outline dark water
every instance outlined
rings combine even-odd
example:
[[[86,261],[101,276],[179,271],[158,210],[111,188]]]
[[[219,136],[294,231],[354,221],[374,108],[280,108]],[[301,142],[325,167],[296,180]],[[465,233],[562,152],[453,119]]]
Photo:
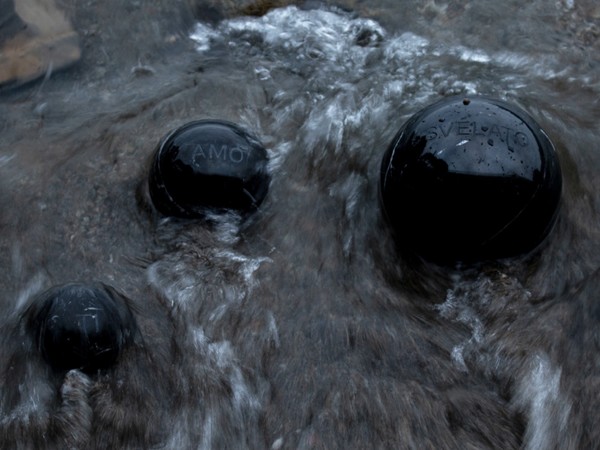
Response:
[[[113,8],[90,2],[69,7],[85,48],[79,67],[16,91],[0,93],[0,293],[0,371],[0,443],[2,448],[297,448],[600,449],[597,408],[600,398],[600,303],[598,299],[600,257],[597,130],[600,83],[600,10],[591,2],[559,2],[347,2],[354,10],[278,8],[261,17],[235,17],[231,9],[198,2],[193,10],[212,18],[196,25],[187,6],[143,3]],[[564,176],[563,200],[558,222],[545,244],[530,255],[466,267],[440,267],[398,254],[379,209],[377,187],[381,157],[402,122],[424,106],[450,94],[495,96],[522,106],[541,124],[556,145]],[[162,218],[149,205],[145,185],[149,160],[160,137],[185,121],[209,117],[236,121],[259,136],[269,151],[272,184],[260,212],[244,223],[231,215],[214,224]],[[22,314],[36,293],[57,283],[96,281],[108,283],[130,298],[141,334],[113,369],[89,376],[77,371],[57,374],[45,364],[22,325]],[[124,25],[126,12],[138,18]]]

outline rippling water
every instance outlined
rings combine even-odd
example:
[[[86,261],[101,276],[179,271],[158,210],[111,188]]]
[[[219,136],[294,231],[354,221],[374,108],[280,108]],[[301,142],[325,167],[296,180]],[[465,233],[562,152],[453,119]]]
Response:
[[[199,21],[187,29],[158,34],[162,22],[132,24],[132,39],[140,46],[139,55],[81,30],[91,56],[78,68],[15,92],[0,93],[0,192],[1,260],[0,446],[114,448],[474,448],[575,449],[600,447],[597,425],[600,304],[597,299],[600,261],[597,128],[600,80],[597,38],[600,12],[592,3],[574,2],[447,2],[347,2],[356,9],[280,7],[256,18],[223,12],[221,20]],[[399,255],[381,215],[376,191],[382,154],[403,121],[427,104],[451,94],[485,94],[521,105],[540,123],[555,143],[564,172],[563,201],[558,223],[543,246],[530,255],[472,266],[442,267]],[[217,218],[213,224],[162,218],[150,206],[145,185],[149,160],[159,139],[174,126],[206,116],[238,122],[261,138],[269,152],[272,184],[262,209],[246,223],[233,215]],[[142,334],[113,369],[91,376],[75,371],[60,375],[47,368],[19,320],[35,293],[57,283],[94,280],[111,284],[130,298]],[[143,4],[136,4],[144,19],[153,17]],[[114,62],[102,63],[101,53],[114,54]],[[213,4],[200,3],[198,11],[214,11]]]

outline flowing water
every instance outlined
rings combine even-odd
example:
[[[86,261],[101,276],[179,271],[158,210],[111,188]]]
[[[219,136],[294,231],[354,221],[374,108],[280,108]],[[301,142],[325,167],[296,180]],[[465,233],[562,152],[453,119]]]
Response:
[[[339,7],[309,2],[265,10],[263,15],[243,16],[229,4],[166,2],[97,3],[93,0],[66,5],[81,36],[85,56],[77,67],[16,90],[0,93],[0,330],[0,448],[43,448],[404,449],[600,449],[597,411],[600,398],[600,274],[598,121],[600,117],[600,9],[591,1],[400,1],[338,2]],[[522,106],[542,125],[556,146],[565,179],[559,220],[546,242],[532,254],[470,266],[441,267],[399,254],[380,212],[377,188],[381,158],[395,133],[408,117],[430,103],[450,94],[494,96]],[[271,186],[261,210],[246,222],[233,215],[205,221],[163,218],[150,207],[146,185],[149,161],[161,136],[187,121],[211,117],[237,122],[260,137],[270,155]],[[57,374],[44,363],[23,324],[23,314],[35,294],[57,283],[99,281],[115,287],[129,298],[141,333],[114,368],[89,376],[77,371]]]

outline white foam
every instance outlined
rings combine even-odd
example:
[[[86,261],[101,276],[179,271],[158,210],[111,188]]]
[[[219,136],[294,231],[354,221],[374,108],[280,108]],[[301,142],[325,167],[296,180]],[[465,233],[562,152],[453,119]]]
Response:
[[[19,292],[17,295],[13,312],[16,314],[20,313],[27,303],[36,293],[40,292],[46,280],[45,275],[38,273],[33,276]]]
[[[463,294],[457,295],[457,291],[459,292],[460,286],[454,289],[448,290],[445,302],[437,306],[436,308],[442,317],[465,325],[470,329],[471,333],[470,337],[465,341],[460,343],[453,347],[451,355],[454,362],[459,369],[463,371],[468,371],[464,358],[464,351],[467,346],[480,345],[484,340],[485,334],[485,330],[482,319],[470,303],[479,301],[475,297]]]
[[[288,141],[289,142],[282,142],[274,147],[269,151],[269,158],[268,169],[270,173],[274,173],[278,171],[286,157],[290,151],[292,147],[292,143]],[[293,107],[292,105],[286,107],[282,113],[278,118],[279,121],[283,121],[288,118],[288,114]]]
[[[0,168],[8,164],[15,156],[15,154],[10,154],[12,155],[0,155]]]
[[[513,51],[488,51],[480,48],[461,45],[434,45],[426,38],[410,32],[388,35],[382,26],[375,21],[356,17],[346,13],[322,10],[301,10],[294,6],[273,9],[261,17],[240,17],[223,21],[217,29],[202,23],[197,24],[190,36],[196,43],[200,52],[206,52],[216,42],[234,49],[251,49],[260,51],[264,56],[257,59],[255,71],[260,80],[269,81],[274,68],[285,68],[302,73],[309,83],[328,83],[333,88],[337,82],[355,84],[360,80],[374,55],[377,62],[378,72],[374,79],[395,95],[407,94],[407,86],[416,100],[436,93],[431,78],[449,81],[457,75],[450,68],[446,74],[445,69],[434,63],[431,57],[450,56],[466,63],[503,67],[528,73],[547,80],[562,75],[565,68],[561,66],[555,54],[547,53],[526,54]],[[478,80],[456,80],[457,90],[465,90],[470,94],[478,93]],[[507,90],[518,87],[522,82],[508,74],[504,80]],[[564,0],[567,10],[574,7],[574,0]],[[322,75],[328,73],[339,75],[330,79]],[[316,97],[318,89],[313,89],[309,94]],[[380,50],[384,50],[381,57],[376,56]],[[433,66],[435,73],[428,72]]]
[[[212,439],[214,432],[214,419],[212,414],[209,410],[206,415],[203,425],[202,441],[200,447],[198,447],[202,450],[210,450],[213,448],[212,443]]]
[[[12,423],[18,422],[25,425],[34,417],[40,417],[46,413],[46,408],[55,394],[52,388],[43,380],[39,380],[38,376],[33,374],[33,368],[28,363],[28,369],[24,381],[18,385],[19,395],[19,403],[11,410],[9,414],[1,414],[5,412],[0,409],[0,426],[6,426]]]
[[[482,63],[489,63],[492,61],[492,57],[485,52],[481,50],[476,49],[472,49],[465,47],[458,47],[456,50],[458,54],[460,59],[464,61]]]
[[[233,245],[239,241],[239,227],[241,220],[241,216],[234,214],[215,214],[208,217],[214,222],[214,228],[216,237],[221,242],[228,245]]]
[[[203,367],[202,372],[209,367],[214,371],[216,376],[226,378],[231,389],[231,395],[220,397],[218,403],[214,404],[207,402],[202,422],[197,418],[198,411],[192,404],[191,409],[183,409],[179,415],[174,418],[167,443],[165,448],[188,448],[211,449],[215,446],[215,440],[222,431],[222,421],[248,425],[248,421],[258,420],[258,414],[262,404],[258,394],[254,391],[245,378],[241,366],[231,342],[226,340],[213,342],[207,337],[202,327],[190,327],[191,350],[196,352],[196,356],[188,358],[188,360]],[[239,443],[247,442],[243,434],[241,434]],[[189,380],[180,380],[185,384]]]
[[[209,343],[208,339],[205,334],[203,328],[199,327],[192,329],[193,342],[195,349],[201,353],[205,351]]]
[[[553,444],[560,441],[557,437],[566,434],[568,420],[571,408],[571,403],[562,391],[560,386],[561,376],[561,368],[554,365],[546,354],[541,353],[534,356],[530,362],[531,368],[520,381],[517,388],[516,404],[527,411],[528,423],[524,438],[524,449],[529,450],[544,450],[553,447]]]
[[[210,26],[199,21],[195,26],[191,34],[190,33],[190,38],[196,42],[196,50],[199,52],[204,52],[209,50],[211,46],[211,40],[218,37],[218,33]]]
[[[276,348],[279,348],[280,344],[279,334],[277,324],[274,315],[272,311],[268,311],[268,330],[272,336],[273,342]]]
[[[230,342],[225,341],[214,343],[209,345],[209,350],[215,357],[217,364],[220,368],[228,370],[233,393],[234,405],[239,411],[248,406],[256,409],[261,405],[256,396],[252,393],[245,380]]]
[[[242,275],[245,283],[249,291],[253,289],[257,285],[257,281],[255,279],[254,274],[263,263],[273,261],[267,257],[260,257],[252,258],[230,250],[219,250],[214,253],[214,257],[222,258],[237,263],[241,263],[239,271]]]
[[[279,53],[285,54],[285,58],[272,58],[270,67],[265,62],[257,64],[255,70],[260,79],[264,81],[269,79],[272,66],[292,66],[295,61],[311,63],[311,61],[330,62],[320,65],[331,70],[340,70],[349,64],[356,68],[364,64],[365,58],[385,35],[385,30],[375,21],[323,10],[301,10],[294,6],[274,9],[261,17],[240,17],[223,21],[217,30],[200,22],[189,36],[196,42],[200,53],[209,50],[213,42],[217,41],[232,48],[262,47],[272,56]],[[360,39],[360,45],[356,45],[356,39]]]
[[[465,372],[469,372],[465,362],[463,352],[465,344],[459,344],[455,346],[454,346],[452,350],[451,355],[453,361],[461,371]]]
[[[240,41],[236,37],[245,35],[250,39],[255,35],[261,36],[265,43],[274,50],[276,48],[287,52],[294,51],[297,59],[323,59],[336,60],[341,53],[341,48],[352,45],[353,38],[360,30],[367,29],[372,30],[373,35],[385,36],[385,30],[373,20],[356,18],[350,20],[347,16],[324,10],[301,10],[294,6],[274,9],[260,18],[241,17],[224,22],[220,27],[229,37],[230,45],[239,45]],[[346,39],[339,39],[342,35]]]
[[[430,49],[430,42],[425,38],[409,32],[405,32],[388,40],[385,47],[385,57],[386,62],[395,61],[401,63],[414,58],[414,57],[426,54]]]
[[[163,272],[167,263],[161,261],[157,261],[149,266],[146,272],[149,283],[168,300],[171,306],[186,307],[190,303],[197,299],[201,281],[199,272],[194,276],[188,272],[188,269],[183,261],[177,263],[172,267],[168,269],[171,273],[169,278]]]
[[[349,222],[355,221],[362,211],[360,207],[363,202],[363,195],[368,187],[368,181],[363,175],[355,173],[347,177],[332,185],[329,189],[329,195],[343,201],[343,210],[345,219]],[[342,239],[343,243],[343,249],[345,256],[349,257],[353,248],[354,242],[353,227],[344,227],[340,229],[343,233]]]
[[[529,368],[517,383],[513,402],[516,408],[525,412],[528,419],[523,448],[527,450],[540,450],[551,448],[552,444],[559,441],[558,436],[566,432],[568,419],[571,407],[567,397],[560,389],[561,369],[552,363],[546,354],[537,354],[528,363]],[[465,360],[465,352],[475,352],[486,344],[488,330],[484,326],[484,315],[492,302],[506,302],[506,307],[510,307],[510,301],[518,299],[525,300],[531,295],[515,280],[503,275],[491,279],[481,275],[477,280],[462,279],[458,275],[454,280],[455,286],[447,292],[446,301],[436,308],[443,318],[465,325],[470,329],[472,335],[452,348],[452,360],[460,370],[469,371]],[[484,357],[485,361],[476,361],[477,364],[484,364],[486,371],[496,372],[504,370],[505,362],[499,354]],[[502,283],[502,289],[508,293],[504,296],[498,296],[498,283]]]

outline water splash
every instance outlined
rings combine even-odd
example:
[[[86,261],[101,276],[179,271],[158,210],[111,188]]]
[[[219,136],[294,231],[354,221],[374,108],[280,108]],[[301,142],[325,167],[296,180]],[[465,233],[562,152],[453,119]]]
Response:
[[[547,354],[541,353],[533,356],[530,362],[530,369],[518,384],[515,405],[527,411],[529,420],[524,439],[524,448],[528,450],[541,450],[552,448],[554,442],[560,442],[559,436],[565,435],[571,408],[571,404],[560,385],[561,379],[561,369],[551,362]]]
[[[38,421],[44,418],[48,415],[48,406],[54,398],[54,390],[48,381],[40,379],[37,375],[38,368],[33,363],[28,362],[23,380],[18,384],[19,398],[19,403],[9,411],[5,411],[5,405],[2,404],[2,399],[0,396],[0,428],[9,426],[11,424],[18,423],[26,426],[32,421]]]
[[[461,371],[468,372],[468,369],[464,359],[464,351],[483,344],[485,332],[482,318],[476,310],[473,304],[479,299],[460,293],[460,288],[448,290],[445,302],[436,307],[442,317],[458,323],[466,325],[471,331],[471,335],[466,342],[463,342],[453,347],[451,355],[454,362]],[[486,301],[484,296],[482,301]]]
[[[9,163],[15,156],[14,152],[13,154],[5,155],[0,155],[0,168],[1,168]]]
[[[46,281],[46,277],[42,273],[37,273],[27,282],[25,284],[17,294],[16,299],[14,306],[13,312],[15,316],[21,313],[29,300],[37,293],[41,291]]]
[[[523,288],[518,280],[503,273],[479,274],[474,278],[468,274],[454,273],[453,278],[453,287],[448,290],[445,301],[435,308],[442,318],[466,326],[470,331],[470,335],[467,340],[456,345],[452,351],[452,357],[458,368],[464,371],[468,371],[468,367],[465,361],[465,354],[478,355],[476,363],[483,367],[487,366],[491,368],[501,365],[499,355],[489,355],[483,356],[480,351],[488,345],[488,331],[484,324],[494,319],[496,314],[509,315],[514,311],[519,309],[519,305],[527,303],[531,296],[531,292]]]
[[[248,295],[257,284],[255,279],[254,274],[263,263],[273,261],[267,257],[248,257],[236,252],[219,250],[214,253],[215,258],[222,258],[232,263],[239,263],[240,267],[239,272],[242,276],[246,286],[247,290]]]
[[[246,429],[241,425],[258,419],[263,402],[259,394],[249,383],[245,376],[241,365],[230,342],[226,340],[220,341],[211,341],[200,326],[190,328],[191,347],[188,359],[192,365],[193,374],[211,373],[211,377],[218,377],[222,383],[227,383],[231,391],[227,398],[220,396],[219,402],[214,403],[206,399],[207,394],[203,395],[206,407],[200,416],[197,410],[198,405],[193,404],[182,406],[181,414],[174,418],[173,425],[167,440],[166,448],[191,448],[195,445],[201,449],[209,449],[222,445],[223,439],[224,427],[234,424],[235,432],[241,434],[235,442],[247,442],[246,433],[252,433],[256,424]],[[181,379],[182,383],[188,383],[188,388],[192,390],[202,382]]]
[[[458,94],[471,95],[483,93],[505,98],[518,92],[533,77],[548,79],[559,75],[560,67],[552,54],[529,55],[510,51],[496,52],[460,45],[442,45],[411,32],[389,33],[377,22],[337,10],[302,10],[293,6],[273,10],[261,17],[239,17],[221,22],[217,29],[199,22],[190,36],[198,45],[198,51],[205,56],[224,47],[233,59],[246,61],[269,98],[266,108],[248,118],[264,134],[277,137],[269,150],[271,172],[276,174],[292,151],[302,151],[317,173],[341,162],[365,173],[373,157],[382,150],[378,145],[384,131],[390,136],[416,108],[442,95]],[[480,74],[493,69],[502,80],[503,91],[498,93],[498,80]],[[288,137],[282,130],[298,130]],[[352,245],[347,241],[346,250]],[[297,78],[297,83],[289,86]]]

